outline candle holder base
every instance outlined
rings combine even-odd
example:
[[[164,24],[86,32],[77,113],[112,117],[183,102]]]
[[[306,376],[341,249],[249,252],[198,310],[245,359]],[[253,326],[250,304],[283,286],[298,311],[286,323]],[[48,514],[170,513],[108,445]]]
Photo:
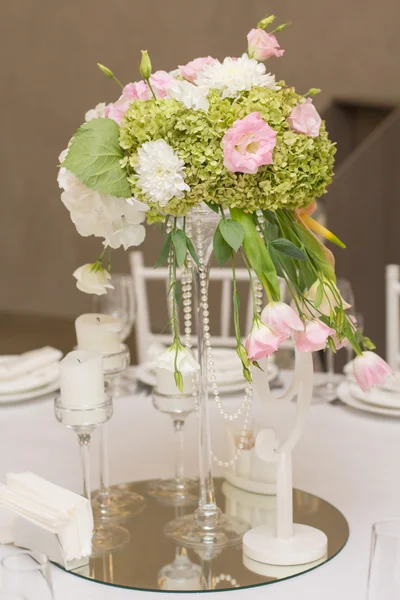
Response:
[[[221,513],[214,527],[199,527],[195,514],[188,515],[174,520],[167,524],[164,530],[165,535],[171,539],[177,544],[186,548],[214,550],[216,551],[228,547],[236,546],[240,544],[245,533],[249,528],[249,524],[245,521],[236,517],[226,515]]]
[[[92,494],[92,507],[95,520],[104,520],[118,522],[122,522],[127,521],[142,512],[146,505],[146,501],[143,496],[133,491],[129,490],[125,484],[109,486],[105,495],[98,491]]]
[[[277,537],[276,532],[276,527],[265,525],[257,527],[247,532],[243,538],[243,554],[250,559],[264,564],[285,566],[307,564],[323,557],[327,554],[327,544],[328,542],[326,534],[316,528],[302,524],[293,524],[293,536],[286,539]]]
[[[181,479],[158,479],[150,481],[148,485],[148,495],[162,504],[173,506],[193,506],[198,502],[199,490],[199,482],[198,478],[185,478]]]
[[[92,550],[91,557],[95,558],[121,550],[130,542],[130,535],[127,529],[111,524],[104,525],[99,522],[95,523],[92,540]]]

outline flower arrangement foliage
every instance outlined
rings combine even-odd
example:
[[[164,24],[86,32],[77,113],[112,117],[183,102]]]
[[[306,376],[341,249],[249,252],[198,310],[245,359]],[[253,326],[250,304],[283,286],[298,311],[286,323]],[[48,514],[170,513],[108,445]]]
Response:
[[[128,248],[141,244],[145,235],[144,223],[165,222],[165,240],[155,267],[168,260],[172,301],[173,342],[167,363],[174,366],[176,386],[182,388],[181,357],[187,354],[179,338],[177,315],[180,294],[176,270],[200,264],[195,248],[186,230],[186,215],[203,202],[220,217],[213,241],[214,254],[220,266],[231,260],[237,352],[242,362],[244,376],[251,381],[250,365],[276,351],[285,339],[292,337],[298,351],[306,352],[330,348],[335,352],[346,343],[351,344],[356,354],[354,374],[364,390],[383,381],[391,369],[372,352],[373,343],[359,331],[336,285],[333,255],[320,241],[315,233],[344,249],[344,244],[312,217],[316,200],[324,194],[332,180],[335,149],[312,99],[320,90],[313,88],[303,96],[267,71],[264,61],[285,54],[275,35],[285,29],[286,23],[268,32],[276,17],[268,16],[249,32],[247,52],[237,58],[227,57],[222,61],[209,56],[197,58],[173,71],[153,71],[149,55],[143,50],[140,66],[141,80],[123,85],[109,68],[99,64],[101,71],[123,88],[120,97],[109,105],[101,103],[86,113],[85,122],[77,131],[60,157],[59,184],[63,191],[61,197],[79,233],[84,236],[93,235],[102,239],[104,248],[97,260],[76,270],[77,286],[83,291],[102,295],[113,285],[110,279],[111,262],[103,266],[104,255],[114,248]],[[253,329],[243,341],[240,330],[234,261],[239,254],[248,269],[252,288],[257,278],[270,302],[259,315],[254,301]],[[292,297],[292,307],[281,301],[279,278],[283,278]]]

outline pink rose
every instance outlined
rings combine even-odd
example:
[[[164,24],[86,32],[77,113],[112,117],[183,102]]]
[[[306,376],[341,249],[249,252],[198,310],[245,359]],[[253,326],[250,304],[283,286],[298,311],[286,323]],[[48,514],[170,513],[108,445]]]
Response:
[[[207,65],[212,65],[217,63],[218,61],[210,56],[206,57],[200,57],[193,60],[189,62],[183,66],[179,65],[179,70],[182,77],[188,81],[194,83],[199,73],[203,71],[204,67]]]
[[[289,338],[293,331],[304,331],[304,325],[298,314],[287,304],[283,302],[270,302],[263,310],[261,314],[261,321],[279,334],[285,339]]]
[[[292,111],[288,119],[290,128],[299,133],[302,133],[311,137],[318,137],[322,121],[321,118],[313,104],[311,98],[307,98],[306,102],[298,104]]]
[[[260,166],[265,165],[273,164],[272,153],[276,143],[276,133],[260,116],[260,112],[254,112],[241,119],[235,121],[233,125],[225,134],[222,140],[222,145],[224,153],[224,165],[230,172],[239,172],[251,174],[255,174]]]
[[[157,71],[150,76],[150,83],[157,98],[165,98],[167,95],[167,91],[170,84],[174,81],[174,77],[169,74],[168,72],[160,70],[161,71]]]
[[[259,360],[268,356],[277,350],[283,339],[280,335],[269,327],[265,325],[257,318],[254,322],[252,330],[244,342],[247,353],[250,360]]]
[[[354,359],[353,367],[354,375],[359,385],[363,391],[370,391],[374,385],[383,385],[389,375],[393,374],[393,371],[389,365],[380,357],[375,353],[370,351],[366,351]]]
[[[294,331],[293,333],[296,349],[301,352],[308,352],[321,350],[326,347],[328,337],[334,335],[335,331],[320,320],[318,319],[313,319],[306,322],[302,331]]]
[[[128,98],[132,99],[137,99],[142,101],[149,100],[152,96],[150,89],[146,82],[142,80],[128,84],[123,88],[123,92],[122,96]]]
[[[248,46],[248,54],[250,58],[254,58],[259,61],[264,61],[273,56],[280,57],[284,54],[284,50],[281,50],[278,42],[275,36],[266,32],[262,29],[253,29],[247,34]]]

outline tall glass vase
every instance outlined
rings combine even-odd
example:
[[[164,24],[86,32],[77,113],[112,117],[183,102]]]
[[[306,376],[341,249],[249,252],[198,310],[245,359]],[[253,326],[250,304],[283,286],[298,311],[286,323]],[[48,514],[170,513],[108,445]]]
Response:
[[[174,540],[178,545],[193,548],[208,548],[215,551],[224,547],[239,544],[245,532],[249,529],[249,525],[244,521],[235,517],[223,514],[216,504],[215,494],[211,468],[212,464],[210,430],[208,404],[208,380],[207,376],[208,358],[208,350],[211,345],[209,329],[209,306],[208,301],[209,267],[214,233],[221,217],[204,205],[193,209],[186,220],[199,260],[199,267],[194,266],[198,355],[200,367],[198,387],[199,408],[198,413],[198,439],[200,496],[197,510],[192,514],[176,519],[168,524],[165,529],[166,535]]]

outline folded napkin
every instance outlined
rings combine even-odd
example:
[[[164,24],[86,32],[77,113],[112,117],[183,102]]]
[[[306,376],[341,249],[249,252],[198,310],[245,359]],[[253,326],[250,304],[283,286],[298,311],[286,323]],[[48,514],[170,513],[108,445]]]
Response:
[[[42,348],[24,353],[20,355],[3,358],[0,362],[0,381],[8,380],[28,375],[42,368],[59,362],[62,357],[62,353],[60,350],[47,346]]]
[[[91,507],[89,501],[81,496],[43,479],[32,473],[9,473],[6,477],[7,485],[0,484],[0,506],[9,509],[30,523],[45,531],[56,535],[64,557],[66,561],[73,561],[90,555],[93,530],[93,519]],[[50,559],[52,558],[47,551]]]
[[[38,389],[43,387],[58,380],[59,376],[59,362],[58,362],[39,368],[36,371],[6,380],[0,380],[0,394],[16,394]]]

